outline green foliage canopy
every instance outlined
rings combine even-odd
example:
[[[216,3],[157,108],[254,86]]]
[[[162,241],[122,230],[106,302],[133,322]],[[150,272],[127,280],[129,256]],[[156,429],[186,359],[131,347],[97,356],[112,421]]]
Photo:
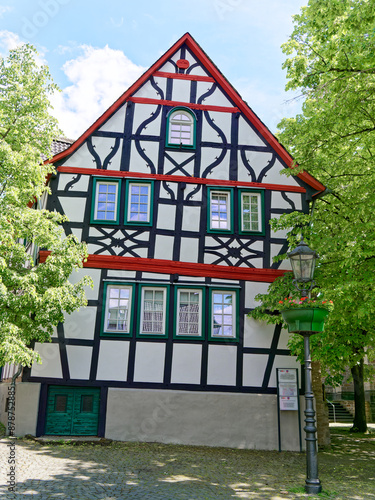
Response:
[[[82,267],[82,262],[86,255],[85,245],[81,244],[73,237],[64,238],[60,224],[65,220],[64,216],[44,209],[35,210],[35,205],[43,205],[47,192],[46,177],[53,172],[53,165],[42,163],[42,156],[49,157],[52,140],[59,135],[57,121],[49,115],[49,96],[57,87],[52,83],[47,67],[38,65],[35,58],[36,52],[32,46],[24,45],[9,52],[8,58],[0,58],[0,366],[7,362],[28,365],[40,358],[30,347],[31,341],[47,342],[53,332],[53,326],[64,320],[64,311],[70,313],[86,303],[84,286],[91,283],[86,277],[74,285],[66,281],[75,268]],[[38,248],[46,248],[52,252],[45,263],[36,265],[34,257]]]
[[[288,80],[287,89],[298,90],[303,100],[302,113],[293,118],[281,120],[279,138],[298,162],[292,174],[305,170],[314,176],[330,190],[329,194],[316,201],[312,217],[299,213],[285,215],[272,223],[274,228],[294,228],[289,235],[290,245],[294,246],[302,229],[305,238],[310,246],[319,252],[321,258],[316,274],[316,280],[327,298],[333,300],[336,309],[331,313],[324,334],[313,336],[313,353],[333,374],[343,372],[346,366],[354,366],[366,355],[373,358],[375,345],[375,144],[375,0],[310,0],[307,7],[302,8],[299,15],[294,16],[294,29],[288,41],[282,46],[287,58],[284,64]]]

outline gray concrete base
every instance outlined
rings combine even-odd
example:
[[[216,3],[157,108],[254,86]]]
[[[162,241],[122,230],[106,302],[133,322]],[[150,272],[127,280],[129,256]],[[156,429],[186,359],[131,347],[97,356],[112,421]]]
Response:
[[[109,388],[108,394],[106,428],[105,437],[113,440],[151,442],[229,447],[251,449],[274,450],[278,449],[277,395],[270,395],[154,390],[146,390]],[[282,450],[299,451],[298,412],[282,411],[281,418]]]
[[[15,436],[23,436],[27,434],[35,435],[36,431],[40,389],[41,384],[37,383],[20,382],[16,384],[16,393],[15,397],[16,401],[15,412]],[[8,415],[5,411],[6,398],[8,397],[8,388],[10,387],[10,383],[0,383],[0,418],[2,423],[7,427],[8,419]]]

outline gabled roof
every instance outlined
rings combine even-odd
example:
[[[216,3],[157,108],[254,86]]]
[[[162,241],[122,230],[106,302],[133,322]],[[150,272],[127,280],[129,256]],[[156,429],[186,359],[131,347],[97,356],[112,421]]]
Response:
[[[64,151],[74,143],[74,140],[66,138],[67,137],[59,137],[55,139],[54,139],[51,146],[52,152],[54,156]]]
[[[54,156],[49,162],[55,162],[60,160],[71,154],[80,147],[89,136],[97,129],[125,102],[156,72],[160,69],[177,50],[184,44],[185,44],[234,103],[239,110],[244,114],[263,137],[276,152],[289,168],[293,168],[295,161],[282,145],[241,97],[199,45],[189,33],[186,33],[166,52],[125,92],[82,134],[70,147]],[[296,176],[319,193],[325,190],[325,186],[318,181],[308,173],[303,172]]]

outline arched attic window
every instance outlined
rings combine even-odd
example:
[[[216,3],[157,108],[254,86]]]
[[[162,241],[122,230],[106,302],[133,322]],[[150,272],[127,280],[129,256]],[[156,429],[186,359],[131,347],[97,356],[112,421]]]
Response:
[[[195,132],[196,118],[194,113],[190,110],[186,108],[173,108],[167,116],[167,141],[166,145],[170,147],[187,148],[195,148]]]

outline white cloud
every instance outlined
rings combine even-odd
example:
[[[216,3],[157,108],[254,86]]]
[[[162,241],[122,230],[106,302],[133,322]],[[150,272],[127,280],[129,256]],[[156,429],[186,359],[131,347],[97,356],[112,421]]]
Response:
[[[5,30],[1,30],[0,33],[0,50],[1,54],[2,54],[6,53],[15,48],[18,46],[22,45],[24,43],[20,38],[18,34]]]
[[[12,7],[8,5],[0,5],[0,17],[1,19],[4,15],[5,14],[11,11],[12,11]]]
[[[96,48],[86,45],[80,47],[84,54],[66,62],[62,68],[68,79],[73,84],[64,88],[61,93],[56,93],[51,100],[54,109],[52,113],[59,121],[60,126],[66,135],[71,138],[76,139],[132,84],[146,70],[128,59],[122,51],[112,49],[107,46],[103,48]]]
[[[76,52],[76,51],[80,50],[80,46],[75,42],[73,41],[69,41],[68,44],[64,45],[58,45],[58,46],[55,50],[56,53],[60,55],[64,55],[70,53]]]
[[[5,30],[0,30],[0,56],[6,57],[9,51],[14,49],[25,44],[26,43],[22,41],[18,34]],[[43,46],[34,57],[36,64],[40,67],[47,64],[46,58],[45,60],[44,55],[45,48]]]

